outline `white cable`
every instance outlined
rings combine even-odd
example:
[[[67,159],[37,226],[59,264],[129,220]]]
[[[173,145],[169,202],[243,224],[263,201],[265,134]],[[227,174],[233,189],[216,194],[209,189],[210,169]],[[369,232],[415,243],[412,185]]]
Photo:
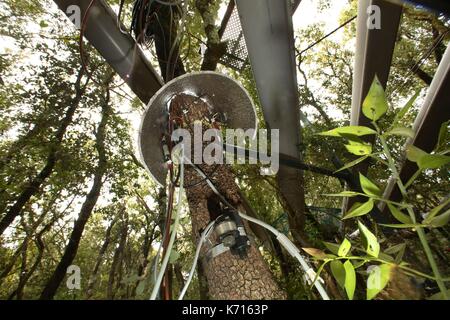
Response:
[[[288,237],[271,226],[255,218],[250,217],[240,212],[239,213],[240,216],[245,219],[261,226],[272,232],[283,247],[295,258],[299,261],[306,274],[307,274],[312,282],[314,279],[316,274],[311,267],[300,254],[300,253],[296,246],[292,243]],[[329,296],[319,281],[315,281],[314,284],[317,289],[323,300],[330,300]]]
[[[192,279],[194,272],[195,274],[196,267],[200,253],[201,248],[203,244],[209,236],[212,230],[213,230],[214,222],[215,221],[211,221],[207,226],[202,233],[198,243],[194,259],[188,278],[182,290],[178,299],[179,300],[183,300],[184,297]]]
[[[301,255],[297,247],[291,242],[289,238],[270,225],[259,220],[255,218],[250,217],[240,212],[238,212],[241,217],[245,219],[261,226],[272,232],[283,247],[295,258],[299,261],[302,268],[305,272],[312,284],[315,279],[316,272],[312,268]],[[204,178],[215,194],[216,193],[229,207],[234,208],[229,203],[220,193],[207,175],[201,171],[199,167],[194,165],[194,167],[199,174]],[[315,286],[321,296],[323,300],[330,300],[329,296],[320,282],[318,278],[314,283]],[[191,165],[192,163],[189,159],[185,158]]]
[[[184,148],[181,149],[182,155],[180,165],[180,178],[178,198],[177,208],[173,228],[167,249],[160,269],[158,275],[149,300],[155,300],[160,288],[161,283],[168,263],[175,239],[180,217],[183,190],[184,180]],[[166,228],[170,228],[169,224]]]

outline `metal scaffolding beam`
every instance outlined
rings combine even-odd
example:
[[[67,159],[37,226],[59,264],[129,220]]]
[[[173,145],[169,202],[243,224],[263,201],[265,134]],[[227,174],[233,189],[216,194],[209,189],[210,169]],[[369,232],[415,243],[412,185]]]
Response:
[[[376,74],[385,88],[388,79],[392,58],[399,26],[402,10],[402,6],[381,0],[360,0],[358,3],[358,11],[356,41],[355,65],[354,69],[352,97],[351,122],[352,125],[369,125],[371,121],[362,114],[361,108],[362,103],[368,92],[374,78]],[[369,29],[367,23],[369,19],[368,9],[371,5],[380,7],[381,18],[380,29]]]
[[[371,126],[370,120],[363,115],[362,110],[362,105],[376,74],[384,88],[386,88],[398,31],[402,12],[402,6],[382,0],[360,0],[358,3],[358,12],[356,38],[356,46],[352,93],[351,120],[351,125]],[[370,6],[377,6],[380,10],[380,29],[368,28],[368,22],[372,11]],[[355,198],[345,198],[343,205],[343,211],[345,212],[352,206],[354,202],[359,200]],[[365,174],[368,168],[368,161],[364,161],[354,169]],[[367,141],[373,144],[373,138],[368,137]]]
[[[291,6],[289,1],[272,0],[260,1],[237,0],[236,2],[248,52],[250,61],[265,119],[270,129],[280,129],[280,152],[295,157],[299,158],[299,115],[296,71],[293,30],[291,14]]]
[[[413,127],[415,134],[414,138],[407,141],[405,147],[411,144],[427,152],[431,152],[435,147],[438,140],[440,127],[442,123],[450,119],[450,47],[448,47],[441,61],[431,84],[429,88],[423,105],[415,120]],[[401,194],[396,184],[396,180],[391,177],[382,197],[396,201],[401,200]],[[406,159],[400,171],[400,178],[405,184],[418,169],[417,165]],[[385,210],[385,206],[380,204],[380,209]]]
[[[103,0],[96,0],[89,10],[87,22],[85,28],[85,37],[98,51],[111,66],[128,85],[131,89],[143,103],[147,104],[155,92],[162,86],[163,82],[131,35],[123,32],[119,29],[116,15],[109,5]],[[54,0],[60,9],[70,18],[74,12],[70,7],[73,6],[80,8],[82,21],[91,2],[90,0]],[[74,23],[77,19],[72,19]]]

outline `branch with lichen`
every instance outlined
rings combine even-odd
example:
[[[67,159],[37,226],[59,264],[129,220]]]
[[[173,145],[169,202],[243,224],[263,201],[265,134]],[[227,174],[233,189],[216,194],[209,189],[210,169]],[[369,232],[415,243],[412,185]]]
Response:
[[[221,42],[219,34],[219,27],[215,25],[215,18],[217,13],[213,5],[213,0],[195,0],[195,6],[197,10],[201,16],[203,21],[203,25],[207,39],[207,47],[201,68],[201,70],[215,70],[218,63],[221,57],[225,54],[226,50],[226,42]]]

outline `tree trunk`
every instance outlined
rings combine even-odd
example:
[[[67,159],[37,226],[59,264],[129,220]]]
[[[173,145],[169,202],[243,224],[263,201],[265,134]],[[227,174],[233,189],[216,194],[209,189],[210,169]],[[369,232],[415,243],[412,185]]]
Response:
[[[56,133],[54,142],[53,142],[44,167],[37,176],[28,183],[18,197],[13,205],[9,209],[4,217],[0,221],[0,237],[7,227],[13,222],[15,218],[21,214],[23,208],[30,198],[38,193],[42,185],[45,181],[52,173],[55,166],[58,160],[58,151],[61,145],[64,136],[68,127],[71,123],[76,110],[79,105],[87,83],[83,86],[81,86],[81,80],[84,74],[84,70],[80,68],[75,85],[76,95],[74,99],[72,100],[64,118],[62,119],[61,124]]]
[[[200,300],[209,300],[209,292],[208,281],[206,277],[204,269],[201,263],[200,262],[197,266],[197,274],[199,285],[199,294]]]
[[[96,142],[96,147],[98,154],[98,164],[94,176],[94,182],[81,208],[78,219],[76,221],[63,255],[59,263],[54,272],[48,281],[40,297],[43,300],[53,299],[57,290],[64,278],[67,269],[73,261],[76,255],[84,228],[87,222],[90,217],[98,199],[103,183],[103,178],[106,172],[107,166],[107,160],[105,146],[105,139],[107,123],[111,113],[110,102],[110,92],[107,88],[105,101],[102,106],[102,117],[95,136]]]
[[[46,207],[39,216],[39,218],[33,223],[19,247],[17,248],[9,262],[5,268],[0,274],[0,286],[4,279],[8,276],[15,264],[24,246],[28,245],[28,243],[35,233],[38,228],[44,220],[48,213],[52,208],[53,205],[56,201],[60,193],[53,197]],[[71,204],[73,200],[69,203]]]
[[[115,291],[114,286],[116,282],[115,279],[123,258],[125,246],[127,238],[128,232],[128,221],[127,216],[125,210],[127,208],[123,207],[122,215],[123,217],[120,236],[119,244],[114,253],[113,259],[109,274],[107,293],[107,298],[110,300],[114,299]],[[121,281],[116,281],[119,283]]]
[[[97,257],[95,265],[89,280],[88,283],[88,287],[86,291],[86,299],[90,299],[92,295],[94,285],[97,279],[97,275],[101,265],[105,253],[110,243],[111,239],[111,233],[112,229],[116,222],[115,218],[109,225],[106,231],[104,241],[101,247]]]
[[[23,300],[23,291],[28,281],[34,273],[40,264],[42,259],[45,247],[44,241],[42,239],[43,235],[50,230],[50,229],[56,221],[58,219],[54,219],[47,224],[46,224],[42,230],[36,235],[35,242],[38,252],[37,256],[34,262],[29,271],[25,272],[23,275],[21,274],[20,280],[17,288],[10,295],[8,299],[11,300],[17,295],[17,300]]]
[[[215,70],[220,59],[226,52],[227,46],[226,42],[221,42],[220,40],[221,36],[219,32],[221,30],[215,24],[215,18],[214,20],[215,13],[211,10],[213,10],[213,0],[195,0],[195,6],[197,10],[200,14],[202,18],[204,26],[204,30],[207,37],[207,48],[204,55],[201,70]],[[234,2],[235,1],[231,0],[227,10],[227,14],[234,6]],[[231,11],[229,14],[231,15]]]
[[[283,207],[287,210],[290,230],[292,234],[295,244],[300,247],[310,247],[309,242],[306,235],[304,234],[305,218],[305,202],[303,185],[304,185],[303,173],[295,168],[292,168],[284,166],[280,166],[277,176],[277,181],[279,188],[279,193]]]
[[[255,244],[251,242],[247,257],[241,258],[228,251],[208,261],[204,261],[203,265],[208,283],[210,298],[215,299],[286,299],[286,294],[280,289],[262,256]],[[206,227],[208,223],[220,214],[220,212],[209,212],[207,200],[216,196],[207,183],[203,182],[186,189],[187,198],[191,215],[193,236],[196,244],[202,230]],[[208,106],[203,102],[195,97],[184,94],[179,94],[173,98],[171,105],[174,115],[181,118],[188,125],[188,129],[193,132],[192,124],[208,115]],[[221,165],[216,169],[212,166],[200,165],[201,169],[207,173],[225,198],[236,207],[241,207],[241,201],[238,187],[234,181],[234,177],[229,166]],[[186,167],[185,178],[186,185],[193,185],[201,179],[193,167]],[[206,252],[204,246],[201,255],[204,259]],[[246,231],[250,230],[246,225]],[[215,169],[214,174],[211,173]]]

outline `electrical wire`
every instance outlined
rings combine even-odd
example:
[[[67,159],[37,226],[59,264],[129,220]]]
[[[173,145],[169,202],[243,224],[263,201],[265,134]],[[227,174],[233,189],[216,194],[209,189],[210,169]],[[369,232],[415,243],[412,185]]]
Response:
[[[288,237],[273,227],[255,218],[250,217],[240,212],[234,206],[229,203],[223,195],[219,192],[214,184],[211,180],[201,169],[201,168],[191,162],[189,159],[185,158],[186,161],[193,165],[195,169],[206,181],[215,194],[229,207],[239,213],[241,217],[247,220],[257,224],[265,228],[274,234],[280,243],[288,252],[292,256],[298,260],[301,266],[309,280],[313,283],[316,288],[321,296],[323,300],[330,300],[329,296],[320,282],[316,280],[316,274],[312,267],[306,262],[305,258],[302,257],[297,247],[292,243]]]
[[[436,48],[442,42],[444,38],[450,31],[450,30],[447,30],[441,34],[435,41],[432,46],[429,47],[427,51],[422,54],[421,56],[413,66],[409,68],[408,72],[406,73],[404,77],[405,79],[403,83],[392,90],[388,97],[389,100],[394,94],[396,92],[402,89],[407,85],[410,78],[425,62],[433,52]]]
[[[208,238],[211,233],[214,229],[213,227],[215,222],[211,221],[207,226],[202,233],[197,245],[197,247],[192,266],[189,275],[181,292],[179,296],[178,300],[183,300],[184,297],[190,284],[196,269],[196,265],[197,265],[201,249],[203,245],[203,244]]]
[[[287,236],[280,232],[276,229],[268,224],[257,219],[246,215],[238,211],[239,215],[244,219],[254,223],[261,226],[273,233],[276,237],[279,242],[289,253],[293,257],[297,259],[305,272],[307,277],[309,278],[310,283],[314,283],[314,285],[318,291],[321,296],[323,300],[330,300],[329,296],[320,282],[320,280],[316,280],[316,274],[313,269],[302,256],[297,248]]]
[[[176,1],[172,2],[159,0],[153,0],[163,5],[172,6],[178,6],[182,4],[182,1],[180,0],[181,1]]]
[[[186,13],[188,8],[188,4],[187,1],[184,1],[184,5],[182,9],[182,14],[180,27],[178,28],[176,36],[173,42],[169,52],[168,61],[166,69],[166,75],[167,79],[172,79],[174,77],[175,73],[176,65],[178,61],[179,55],[180,54],[176,53],[176,58],[173,64],[172,73],[170,78],[169,78],[169,74],[172,56],[174,52],[179,45],[181,42],[184,34],[183,31],[186,21]],[[170,28],[169,40],[171,39],[172,23],[173,19],[173,15],[172,6],[170,6],[171,19]]]
[[[121,0],[119,5],[119,9],[117,17],[117,24],[119,29],[121,33],[128,35],[128,33],[127,31],[122,29],[121,17],[125,1],[126,0]]]
[[[357,18],[357,14],[346,21],[335,29],[330,32],[318,40],[311,44],[306,48],[303,50],[299,52],[298,52],[296,56],[300,56],[305,52],[309,50],[327,38]]]
[[[173,225],[173,229],[171,233],[169,243],[162,262],[161,269],[160,269],[149,300],[155,300],[160,288],[162,280],[164,276],[168,263],[175,239],[180,218],[181,212],[182,197],[183,193],[184,173],[184,150],[182,147],[181,151],[180,172],[180,184],[178,196],[177,211],[176,209],[175,220]],[[166,225],[170,232],[170,224]]]

